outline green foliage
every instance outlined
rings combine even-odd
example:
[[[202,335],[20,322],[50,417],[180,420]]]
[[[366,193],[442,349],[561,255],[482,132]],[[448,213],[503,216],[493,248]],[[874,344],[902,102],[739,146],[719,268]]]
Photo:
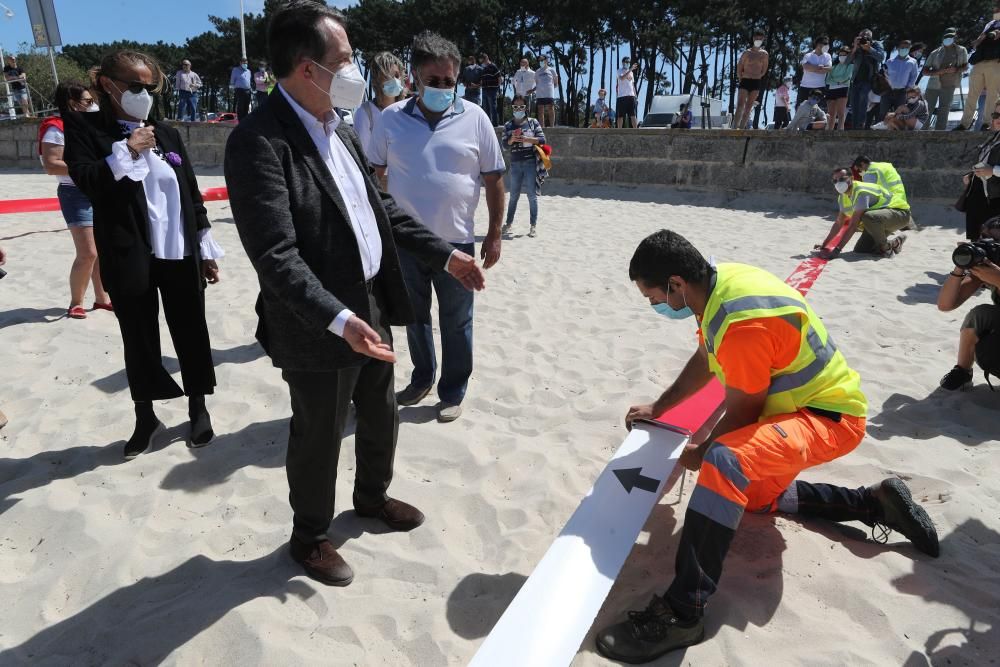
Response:
[[[732,96],[736,58],[747,47],[752,29],[763,28],[771,61],[770,80],[775,81],[792,72],[816,36],[828,35],[835,44],[851,40],[863,28],[871,28],[890,50],[903,37],[936,47],[946,27],[957,26],[961,43],[970,44],[993,13],[994,0],[719,0],[620,0],[610,3],[553,0],[360,0],[345,12],[348,35],[364,70],[366,57],[383,50],[394,52],[406,61],[413,36],[422,29],[431,29],[454,41],[464,55],[486,50],[506,75],[515,72],[520,57],[550,54],[559,72],[563,121],[575,125],[584,122],[596,87],[612,85],[618,59],[627,54],[641,66],[637,84],[640,102],[648,107],[654,94],[687,92],[696,86],[701,65],[707,68],[709,93]],[[215,30],[188,39],[184,45],[119,42],[112,44],[83,44],[64,47],[63,55],[85,69],[97,63],[105,52],[126,46],[151,53],[170,76],[185,56],[205,82],[206,109],[228,108],[229,71],[240,59],[239,19],[211,16]],[[266,58],[266,21],[284,0],[266,0],[263,13],[245,15],[247,54],[251,63]]]
[[[18,66],[24,70],[31,94],[33,108],[37,111],[44,111],[54,107],[52,102],[56,85],[52,72],[52,66],[47,49],[31,47],[27,44],[21,44],[18,55]],[[75,80],[86,84],[89,80],[87,73],[76,61],[64,55],[58,54],[55,56],[56,70],[59,81]]]

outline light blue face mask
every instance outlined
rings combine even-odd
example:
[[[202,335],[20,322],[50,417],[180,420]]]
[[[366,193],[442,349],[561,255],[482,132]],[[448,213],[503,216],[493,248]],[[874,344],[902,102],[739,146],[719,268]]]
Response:
[[[676,310],[672,308],[669,304],[665,302],[652,305],[653,310],[658,314],[673,320],[682,320],[694,316],[694,314],[690,307],[686,305],[686,297],[682,294],[682,298],[684,298],[685,304],[683,308]]]
[[[421,99],[425,107],[432,112],[437,113],[445,112],[453,102],[455,97],[455,93],[453,89],[432,88],[425,85],[421,94]]]
[[[910,48],[898,48],[897,53],[899,57],[904,58],[908,56],[910,52]]]
[[[513,117],[518,120],[522,120],[525,116],[525,112],[523,111],[514,111],[513,113]]]
[[[391,97],[397,97],[402,92],[403,88],[401,83],[398,78],[394,78],[383,83],[382,90],[385,95]]]
[[[955,40],[953,39],[955,38],[947,37],[943,39],[942,44],[947,47],[949,47],[954,44]]]

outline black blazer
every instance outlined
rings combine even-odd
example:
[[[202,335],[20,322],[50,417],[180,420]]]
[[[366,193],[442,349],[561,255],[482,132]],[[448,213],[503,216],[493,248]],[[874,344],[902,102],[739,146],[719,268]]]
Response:
[[[148,212],[143,184],[126,178],[116,181],[105,160],[112,152],[112,144],[125,137],[117,121],[110,120],[101,112],[83,114],[71,112],[64,115],[65,135],[64,157],[72,179],[93,205],[95,243],[98,250],[102,279],[110,294],[141,294],[148,288],[152,251],[149,238]],[[164,153],[173,152],[181,156],[181,166],[173,166],[178,180],[186,245],[196,260],[190,278],[204,288],[200,267],[199,230],[211,227],[191,163],[179,133],[173,128],[147,121],[154,129],[157,145]]]
[[[370,324],[371,314],[360,254],[344,200],[308,132],[280,90],[276,87],[263,105],[234,128],[227,143],[224,169],[234,220],[246,251],[258,275],[261,291],[256,307],[260,319],[256,336],[276,366],[287,370],[330,371],[360,364],[366,358],[353,351],[344,339],[327,330],[329,325],[345,307]],[[383,245],[376,294],[380,309],[391,325],[407,325],[413,317],[396,250],[397,244],[431,266],[444,267],[454,248],[402,210],[389,194],[379,191],[356,134],[342,122],[336,132],[362,172]]]

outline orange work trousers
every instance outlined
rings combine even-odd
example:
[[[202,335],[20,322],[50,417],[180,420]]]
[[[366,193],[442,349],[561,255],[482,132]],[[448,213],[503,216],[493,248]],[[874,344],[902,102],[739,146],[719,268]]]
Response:
[[[775,511],[779,497],[793,482],[802,470],[839,458],[857,447],[865,436],[866,418],[842,415],[839,422],[804,409],[794,413],[776,415],[721,436],[707,449],[699,475],[697,486],[690,499],[689,508],[733,530],[738,526],[745,509],[761,512]]]

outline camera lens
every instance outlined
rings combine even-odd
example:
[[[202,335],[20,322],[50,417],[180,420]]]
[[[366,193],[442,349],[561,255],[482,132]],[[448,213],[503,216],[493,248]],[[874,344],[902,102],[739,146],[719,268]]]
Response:
[[[967,269],[975,265],[985,257],[985,253],[982,249],[971,243],[962,243],[957,247],[953,253],[952,258],[954,265],[960,268]]]

